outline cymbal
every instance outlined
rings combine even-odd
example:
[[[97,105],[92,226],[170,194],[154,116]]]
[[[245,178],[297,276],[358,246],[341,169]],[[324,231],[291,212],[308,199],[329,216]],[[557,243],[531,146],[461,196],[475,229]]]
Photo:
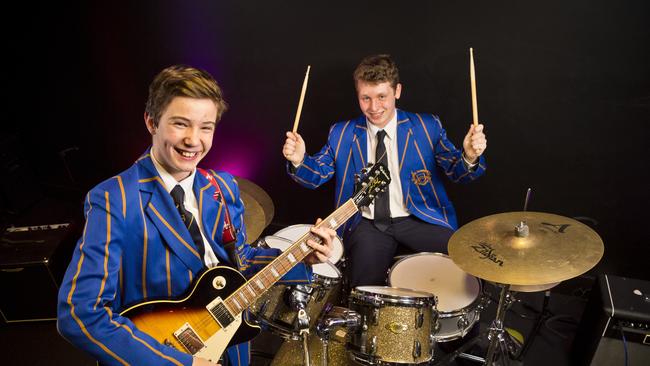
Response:
[[[247,239],[247,243],[252,243],[260,236],[263,231],[270,223],[274,214],[274,206],[272,200],[263,189],[251,181],[241,177],[235,177],[240,190],[240,196],[244,203],[245,208],[244,215],[244,222],[246,227]]]
[[[508,212],[488,216],[475,220],[463,226],[454,233],[450,239],[448,249],[450,257],[461,269],[474,276],[497,283],[516,285],[533,285],[526,290],[525,286],[518,287],[523,291],[537,291],[542,288],[549,288],[562,281],[573,278],[587,271],[597,264],[604,252],[604,245],[598,234],[587,226],[573,219],[553,214],[537,212]],[[522,221],[526,223],[529,233],[517,235],[515,229]]]

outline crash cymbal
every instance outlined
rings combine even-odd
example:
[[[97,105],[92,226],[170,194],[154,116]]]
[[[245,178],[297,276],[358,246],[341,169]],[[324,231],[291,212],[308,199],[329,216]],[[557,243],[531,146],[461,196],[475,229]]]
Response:
[[[509,212],[482,217],[463,226],[451,236],[448,249],[450,257],[461,269],[474,276],[497,283],[516,285],[532,285],[527,291],[537,291],[541,288],[549,288],[562,281],[573,278],[587,271],[597,264],[604,252],[603,242],[597,233],[585,225],[573,219],[553,214],[537,212]],[[520,287],[525,292],[527,287]],[[514,229],[519,226],[519,230]]]
[[[240,196],[244,203],[245,208],[244,215],[244,221],[246,226],[247,238],[247,243],[252,243],[257,239],[272,220],[274,213],[274,206],[272,200],[263,189],[251,181],[241,177],[235,177],[240,190]]]

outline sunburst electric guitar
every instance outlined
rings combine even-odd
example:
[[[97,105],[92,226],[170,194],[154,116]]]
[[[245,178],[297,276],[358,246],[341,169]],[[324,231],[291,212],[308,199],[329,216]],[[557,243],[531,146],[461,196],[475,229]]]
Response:
[[[318,237],[308,232],[295,242],[270,263],[248,280],[236,270],[229,267],[219,266],[207,270],[198,276],[188,291],[180,299],[148,301],[133,306],[120,313],[133,321],[137,328],[146,333],[161,343],[198,357],[217,362],[227,347],[247,341],[255,337],[260,331],[259,327],[242,320],[242,313],[293,267],[314,250],[305,243],[309,239],[320,241]],[[356,194],[316,226],[336,229],[354,215],[360,207],[369,205],[378,193],[383,192],[391,180],[388,171],[382,164],[376,164],[364,170],[358,181]]]

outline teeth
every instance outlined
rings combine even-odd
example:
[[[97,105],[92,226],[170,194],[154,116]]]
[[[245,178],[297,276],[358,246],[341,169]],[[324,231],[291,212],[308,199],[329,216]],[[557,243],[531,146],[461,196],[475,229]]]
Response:
[[[197,153],[196,152],[192,152],[180,151],[179,153],[184,157],[191,158],[195,156],[196,156]]]

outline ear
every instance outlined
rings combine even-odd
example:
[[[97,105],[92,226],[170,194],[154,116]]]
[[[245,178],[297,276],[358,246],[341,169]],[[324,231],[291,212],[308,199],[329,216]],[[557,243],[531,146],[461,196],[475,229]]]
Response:
[[[399,83],[396,85],[395,92],[395,99],[399,99],[401,95],[402,86],[401,83]]]
[[[150,134],[154,135],[156,131],[156,126],[154,125],[154,121],[152,117],[145,111],[144,114],[144,120],[147,128],[150,133]]]

